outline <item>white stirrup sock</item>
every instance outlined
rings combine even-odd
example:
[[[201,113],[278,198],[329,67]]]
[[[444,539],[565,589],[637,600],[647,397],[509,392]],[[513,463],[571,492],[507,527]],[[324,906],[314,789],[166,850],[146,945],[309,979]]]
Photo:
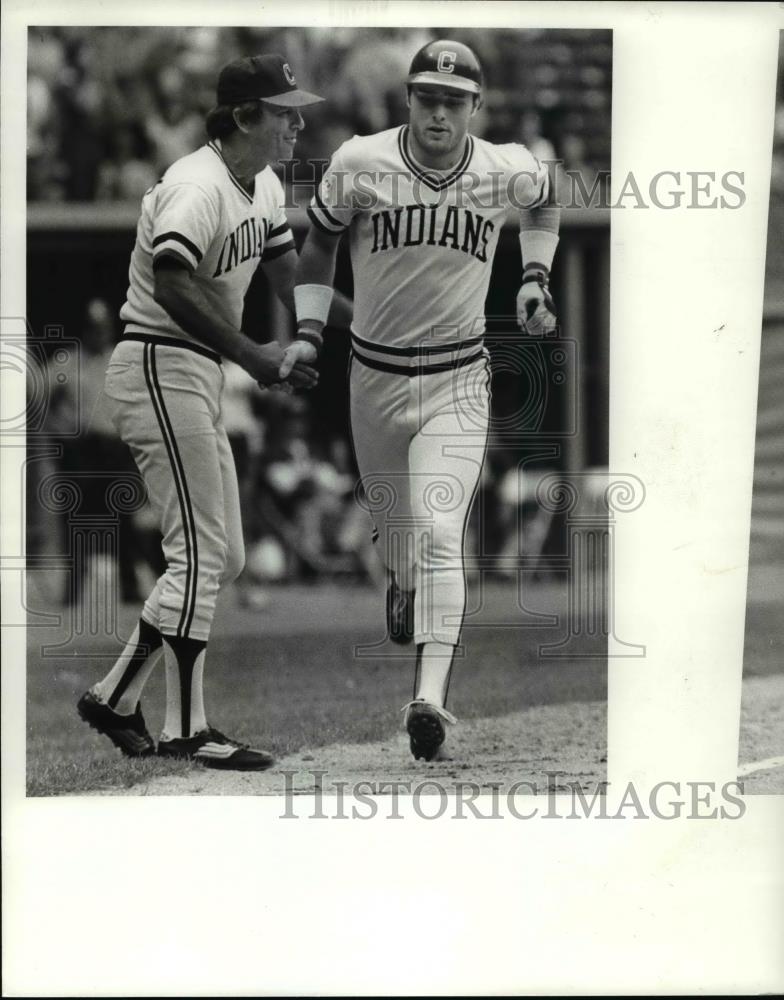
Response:
[[[158,654],[162,640],[158,629],[142,618],[137,625],[125,647],[112,668],[104,678],[94,686],[93,691],[102,701],[119,714],[124,715],[133,714],[144,687],[159,660]]]
[[[443,708],[445,704],[455,646],[436,642],[429,642],[418,646],[417,671],[418,676],[415,691],[415,699],[419,698]]]

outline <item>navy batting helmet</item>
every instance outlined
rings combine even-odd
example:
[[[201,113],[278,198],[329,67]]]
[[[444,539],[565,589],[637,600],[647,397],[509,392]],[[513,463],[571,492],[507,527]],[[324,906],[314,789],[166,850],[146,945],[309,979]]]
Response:
[[[481,66],[474,52],[465,44],[450,40],[438,40],[429,43],[419,50],[413,58],[407,79],[407,84],[425,84],[449,87],[480,95],[483,81]]]

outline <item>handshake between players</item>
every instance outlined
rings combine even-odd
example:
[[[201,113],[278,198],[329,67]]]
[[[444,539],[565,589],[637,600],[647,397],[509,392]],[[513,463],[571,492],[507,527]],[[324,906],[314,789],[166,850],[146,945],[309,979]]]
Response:
[[[241,366],[253,377],[262,389],[268,388],[290,392],[298,388],[313,388],[318,382],[318,373],[312,362],[316,360],[316,349],[312,347],[309,357],[291,356],[292,345],[285,351],[278,342],[263,345],[252,344],[240,361]]]
[[[544,270],[526,269],[516,301],[518,323],[523,331],[532,335],[548,335],[556,329],[557,321],[554,303],[548,287],[548,273]],[[312,339],[307,339],[309,333],[318,337],[320,333],[320,323],[311,330],[307,322],[298,329],[297,337],[285,350],[281,350],[281,360],[277,375],[279,381],[268,383],[271,388],[288,387],[310,387],[316,383],[318,374],[314,366],[318,359],[318,351]],[[264,383],[259,379],[259,385]]]
[[[318,355],[316,348],[311,342],[301,339],[296,339],[283,353],[278,375],[281,381],[286,380],[293,382],[293,378],[301,372],[316,371],[311,367],[316,363]]]

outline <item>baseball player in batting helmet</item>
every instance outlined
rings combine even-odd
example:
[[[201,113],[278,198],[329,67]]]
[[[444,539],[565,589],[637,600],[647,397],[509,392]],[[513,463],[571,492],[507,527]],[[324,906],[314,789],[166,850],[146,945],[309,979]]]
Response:
[[[167,568],[152,590],[129,642],[107,676],[84,694],[77,707],[81,717],[129,756],[157,755],[197,760],[210,767],[259,771],[273,763],[270,755],[225,736],[206,720],[202,683],[207,645],[219,589],[242,572],[244,555],[237,476],[221,413],[222,357],[235,361],[263,386],[279,383],[283,349],[276,341],[261,346],[241,331],[243,299],[259,264],[281,301],[293,310],[293,287],[297,255],[284,208],[284,192],[270,165],[290,157],[303,122],[301,109],[322,99],[299,88],[290,64],[283,56],[270,54],[235,60],[220,71],[216,106],[207,116],[208,143],[174,163],[144,197],[130,268],[129,290],[120,314],[126,328],[108,367],[105,384],[116,428],[133,453],[161,528]],[[157,748],[146,727],[139,700],[162,646],[165,663],[167,697],[164,727]],[[316,371],[307,361],[297,360],[284,377],[288,386],[308,388],[316,383]],[[337,323],[349,318],[345,304],[336,299]]]
[[[467,521],[482,469],[488,434],[490,394],[489,356],[483,345],[485,302],[499,233],[508,213],[517,214],[523,263],[517,305],[520,326],[533,334],[553,330],[556,321],[547,287],[558,238],[559,210],[552,202],[548,171],[522,144],[493,144],[471,135],[469,127],[482,99],[483,72],[474,51],[460,42],[439,39],[415,54],[406,81],[410,119],[406,125],[345,142],[335,153],[309,208],[311,226],[299,263],[295,296],[299,331],[280,370],[284,375],[297,360],[316,364],[331,300],[337,246],[344,232],[349,234],[355,291],[350,388],[353,440],[366,503],[373,519],[378,551],[390,575],[386,607],[389,635],[394,642],[417,644],[413,700],[403,708],[413,756],[432,759],[445,738],[444,723],[455,721],[445,707],[454,652],[459,643],[466,602],[463,548]]]

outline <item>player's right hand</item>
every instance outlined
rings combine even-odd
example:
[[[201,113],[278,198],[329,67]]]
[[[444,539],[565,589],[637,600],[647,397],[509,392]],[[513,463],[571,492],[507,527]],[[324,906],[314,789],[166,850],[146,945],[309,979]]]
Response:
[[[278,371],[283,357],[283,350],[280,344],[275,342],[261,345],[250,342],[244,350],[242,357],[238,359],[240,364],[256,382],[263,386],[279,381]]]
[[[311,365],[303,361],[297,361],[284,380],[284,384],[289,383],[297,388],[311,388],[317,384],[319,376],[318,370]],[[280,379],[280,373],[281,367],[278,374],[278,379]]]
[[[278,372],[279,378],[284,379],[289,378],[297,366],[304,364],[308,369],[317,359],[317,350],[313,344],[305,340],[296,340],[284,350],[283,359]]]
[[[280,371],[285,355],[280,343],[275,342],[262,345],[250,343],[240,362],[242,366],[255,380],[261,388],[267,388],[277,383],[291,384],[295,388],[310,388],[317,384],[318,372],[314,367],[303,361],[296,361],[286,378],[281,378]]]

